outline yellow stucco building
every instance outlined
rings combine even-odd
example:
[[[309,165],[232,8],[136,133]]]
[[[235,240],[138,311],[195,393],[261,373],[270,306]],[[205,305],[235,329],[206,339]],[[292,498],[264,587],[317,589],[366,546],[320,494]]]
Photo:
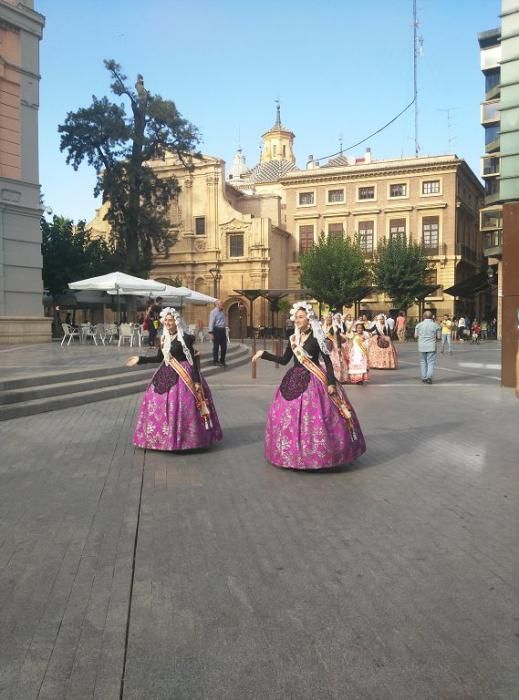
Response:
[[[429,255],[431,266],[428,282],[439,287],[425,303],[439,314],[459,312],[455,299],[442,291],[477,271],[481,258],[478,212],[483,194],[482,186],[465,161],[453,155],[375,161],[369,148],[360,159],[342,154],[322,164],[309,157],[305,169],[298,169],[294,152],[294,133],[282,125],[278,104],[275,124],[262,135],[263,145],[259,163],[249,170],[239,148],[226,178],[224,160],[206,155],[194,161],[190,172],[172,155],[153,164],[160,174],[177,177],[181,190],[170,209],[170,224],[176,240],[167,257],[156,256],[152,271],[153,278],[169,281],[179,277],[184,285],[220,298],[224,301],[233,335],[238,335],[239,302],[249,311],[249,303],[235,290],[254,289],[299,289],[299,255],[317,242],[320,234],[359,236],[367,258],[372,258],[378,242],[387,237],[403,235],[422,242]],[[259,298],[254,305],[254,326],[271,324],[267,301]],[[389,310],[390,302],[383,295],[375,294],[362,301],[362,308],[371,311]],[[189,321],[206,320],[209,309],[188,307]],[[101,210],[92,227],[102,233],[104,224]],[[417,312],[417,308],[408,310],[411,316]]]

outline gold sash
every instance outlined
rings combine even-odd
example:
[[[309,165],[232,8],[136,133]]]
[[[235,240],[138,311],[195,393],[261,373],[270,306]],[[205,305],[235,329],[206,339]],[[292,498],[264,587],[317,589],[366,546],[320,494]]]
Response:
[[[367,351],[364,345],[364,337],[361,341],[359,336],[356,332],[354,335],[353,342],[357,345],[358,345],[362,352],[366,355],[367,355]]]
[[[328,394],[328,382],[327,377],[319,365],[313,362],[310,356],[301,345],[298,345],[295,340],[295,334],[290,339],[292,349],[294,354],[298,361],[320,381],[323,385],[329,398],[338,410],[341,416],[346,420],[351,436],[352,440],[357,440],[357,436],[352,418],[351,406],[348,404],[340,386],[336,386],[336,391],[332,394]]]
[[[212,429],[212,423],[208,403],[204,395],[202,384],[200,382],[200,390],[196,389],[192,378],[188,371],[183,366],[180,362],[173,357],[169,357],[169,364],[178,375],[193,396],[195,400],[197,408],[207,430]]]

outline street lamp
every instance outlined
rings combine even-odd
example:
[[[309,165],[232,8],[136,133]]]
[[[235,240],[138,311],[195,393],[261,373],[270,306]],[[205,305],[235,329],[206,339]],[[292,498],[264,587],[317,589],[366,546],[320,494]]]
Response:
[[[209,273],[210,273],[213,279],[213,296],[218,299],[219,295],[219,283],[222,277],[220,270],[220,264],[217,260],[215,267],[209,269]]]

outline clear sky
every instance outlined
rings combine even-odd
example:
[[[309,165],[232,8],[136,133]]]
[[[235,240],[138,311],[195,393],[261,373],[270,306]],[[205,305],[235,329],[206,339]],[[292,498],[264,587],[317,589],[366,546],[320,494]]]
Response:
[[[41,46],[40,177],[46,207],[75,220],[92,218],[99,203],[93,198],[94,172],[85,163],[77,173],[65,163],[65,154],[60,153],[57,128],[68,112],[90,105],[92,95],[109,95],[109,78],[102,59],[115,58],[134,84],[137,73],[143,73],[147,90],[175,101],[180,112],[202,131],[202,152],[225,159],[229,165],[239,142],[251,167],[258,161],[261,134],[275,123],[275,98],[281,98],[282,123],[296,133],[295,148],[298,166],[304,168],[308,154],[321,157],[337,152],[341,133],[346,147],[360,140],[394,117],[412,98],[412,0],[262,0],[258,2],[224,0],[35,0],[35,9],[47,17]],[[478,108],[484,96],[484,81],[479,66],[478,32],[499,26],[500,0],[418,0],[419,32],[423,37],[423,57],[418,60],[420,155],[455,153],[466,160],[477,174],[484,141]],[[412,108],[401,119],[350,154],[359,155],[369,145],[376,159],[414,155],[414,112]]]

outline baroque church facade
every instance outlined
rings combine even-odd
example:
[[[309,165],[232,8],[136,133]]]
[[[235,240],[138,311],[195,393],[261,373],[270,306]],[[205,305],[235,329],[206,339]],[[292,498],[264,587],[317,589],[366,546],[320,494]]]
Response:
[[[482,186],[466,162],[454,155],[374,161],[369,148],[362,157],[353,158],[342,153],[322,164],[309,155],[305,169],[298,168],[294,152],[295,133],[283,126],[278,105],[274,126],[263,134],[260,162],[248,169],[241,148],[235,155],[230,171],[226,176],[224,160],[207,155],[195,160],[190,172],[172,155],[154,165],[158,172],[178,179],[181,190],[170,209],[170,226],[176,240],[168,255],[155,257],[151,277],[170,282],[180,278],[183,285],[220,298],[224,303],[233,336],[239,336],[241,324],[250,325],[250,302],[242,290],[295,290],[287,299],[293,301],[300,286],[299,256],[316,243],[321,232],[334,236],[358,236],[368,260],[372,257],[380,240],[403,234],[423,243],[430,260],[429,284],[436,289],[424,304],[439,314],[461,312],[466,302],[443,291],[478,271],[482,252],[478,225],[479,209],[483,195]],[[254,304],[253,326],[271,326],[272,320],[267,300],[259,297]],[[362,300],[361,307],[368,312],[387,311],[391,304],[381,293]],[[189,306],[188,321],[205,320],[210,309]],[[101,210],[90,226],[101,233],[105,225]],[[408,315],[415,316],[418,310],[411,308]],[[481,309],[471,309],[473,313],[480,314]]]

